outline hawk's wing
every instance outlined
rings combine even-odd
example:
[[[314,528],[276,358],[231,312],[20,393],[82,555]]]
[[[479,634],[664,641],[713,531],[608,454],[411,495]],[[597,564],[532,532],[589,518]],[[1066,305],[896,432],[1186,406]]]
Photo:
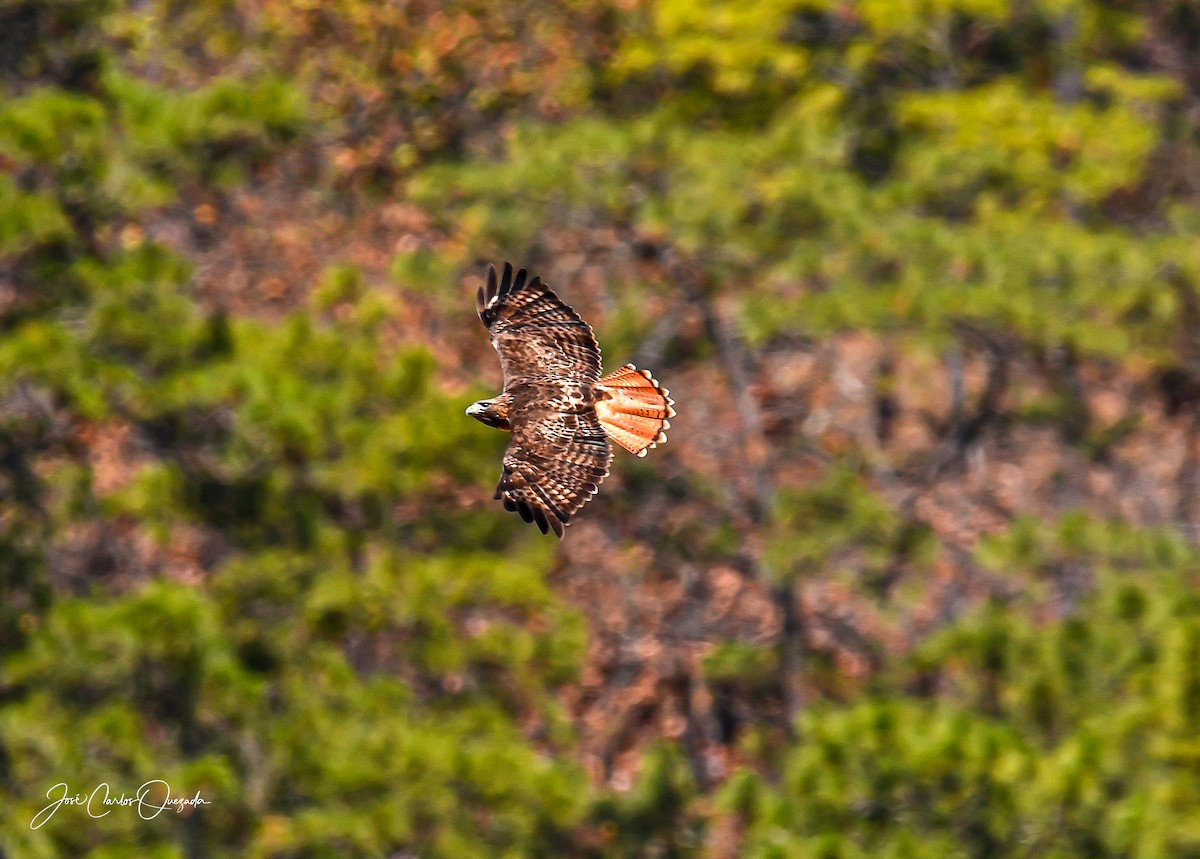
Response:
[[[482,286],[477,293],[477,312],[488,330],[493,345],[500,357],[506,392],[519,384],[554,378],[566,384],[594,384],[600,379],[600,350],[590,326],[538,279],[527,280],[525,268],[513,273],[512,265],[506,262],[502,276],[498,281],[494,266],[488,266],[486,289]]]
[[[571,516],[593,496],[607,475],[613,454],[591,399],[592,386],[600,380],[600,351],[591,327],[537,278],[528,281],[524,268],[515,273],[507,262],[501,279],[489,265],[486,286],[477,292],[477,309],[502,363],[505,391],[511,394],[509,417],[512,435],[503,460],[503,472],[494,496],[509,510],[518,512],[526,522],[535,522],[543,534],[552,529],[560,539]]]
[[[563,410],[551,391],[533,385],[518,391],[511,406],[510,417],[512,435],[503,459],[503,471],[494,496],[509,510],[518,512],[526,522],[535,522],[543,534],[553,530],[560,539],[572,515],[594,496],[608,472],[614,454],[594,408],[571,411]]]

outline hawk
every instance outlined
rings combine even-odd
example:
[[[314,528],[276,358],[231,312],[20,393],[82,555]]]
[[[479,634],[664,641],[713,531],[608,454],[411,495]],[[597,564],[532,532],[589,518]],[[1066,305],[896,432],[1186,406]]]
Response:
[[[500,358],[504,381],[502,394],[472,404],[465,412],[488,426],[512,432],[494,498],[545,534],[553,530],[560,540],[573,515],[595,495],[609,471],[613,455],[610,439],[638,457],[665,441],[670,418],[676,415],[669,393],[648,372],[627,364],[602,378],[600,350],[591,327],[537,277],[528,280],[525,268],[515,272],[507,262],[500,277],[489,264],[485,286],[478,289],[475,307]]]

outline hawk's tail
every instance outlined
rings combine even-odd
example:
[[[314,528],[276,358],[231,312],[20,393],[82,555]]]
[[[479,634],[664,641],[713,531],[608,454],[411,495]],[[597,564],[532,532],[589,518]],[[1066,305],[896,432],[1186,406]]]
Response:
[[[637,456],[644,457],[648,449],[666,441],[666,430],[670,428],[669,418],[675,416],[674,403],[667,389],[661,386],[648,370],[639,370],[632,364],[627,364],[599,380],[600,396],[596,409],[602,428],[612,440]]]

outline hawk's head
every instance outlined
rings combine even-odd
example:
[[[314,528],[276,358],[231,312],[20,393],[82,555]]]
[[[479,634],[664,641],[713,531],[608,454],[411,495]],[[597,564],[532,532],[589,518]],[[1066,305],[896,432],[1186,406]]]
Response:
[[[465,414],[473,417],[486,425],[503,430],[511,430],[508,417],[509,413],[509,396],[507,393],[491,399],[481,400],[474,403],[466,409]]]

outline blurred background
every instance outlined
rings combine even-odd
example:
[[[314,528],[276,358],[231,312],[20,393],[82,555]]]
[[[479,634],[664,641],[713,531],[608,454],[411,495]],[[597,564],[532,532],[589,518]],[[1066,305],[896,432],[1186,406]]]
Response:
[[[1200,857],[1200,3],[1195,0],[532,0],[517,3],[342,0],[3,0],[0,4],[0,857]],[[653,369],[679,403],[669,442],[643,461],[618,453],[612,476],[559,544],[491,501],[506,436],[463,416],[465,405],[498,389],[501,371],[472,306],[485,262],[508,260],[540,274],[597,329],[609,370],[628,360]],[[129,795],[150,778],[210,804],[144,821],[126,807],[95,820],[73,806],[30,828],[56,782],[85,795],[101,782]]]

